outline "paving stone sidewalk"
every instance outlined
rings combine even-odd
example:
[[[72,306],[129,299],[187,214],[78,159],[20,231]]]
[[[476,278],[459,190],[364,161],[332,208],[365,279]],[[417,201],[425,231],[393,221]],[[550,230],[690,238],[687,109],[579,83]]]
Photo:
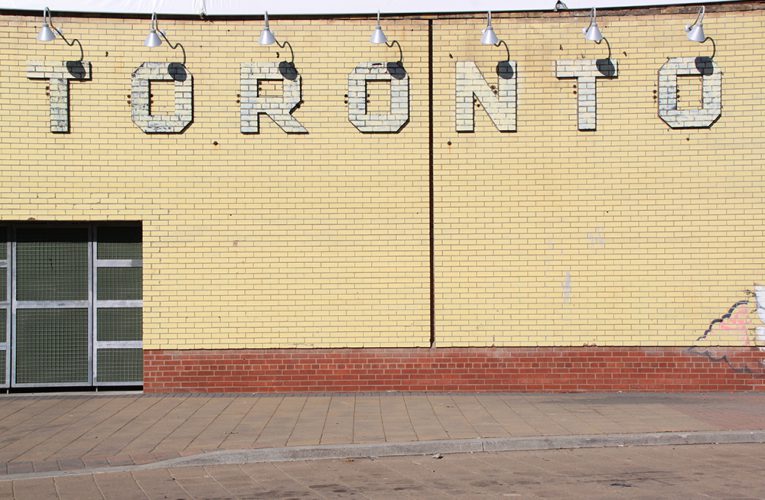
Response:
[[[2,475],[90,469],[108,466],[138,465],[214,451],[340,444],[404,443],[420,441],[548,436],[602,435],[640,433],[709,431],[765,430],[765,394],[419,394],[237,395],[158,395],[106,393],[97,394],[0,396],[0,481]]]

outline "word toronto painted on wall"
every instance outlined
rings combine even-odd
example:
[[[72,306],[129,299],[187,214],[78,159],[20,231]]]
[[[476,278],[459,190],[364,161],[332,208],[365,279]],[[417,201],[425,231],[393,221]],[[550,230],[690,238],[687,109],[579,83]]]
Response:
[[[658,71],[659,89],[658,116],[672,128],[698,128],[711,126],[721,115],[722,71],[710,57],[670,58]],[[182,133],[193,121],[193,76],[182,63],[145,62],[132,73],[132,120],[145,133]],[[397,133],[409,122],[409,77],[401,63],[360,63],[348,76],[348,120],[362,133]],[[292,114],[302,101],[302,80],[292,63],[241,63],[241,133],[258,133],[260,116],[267,115],[286,133],[308,133],[307,129]],[[471,133],[474,129],[474,100],[480,102],[498,130],[504,132],[516,131],[517,96],[517,64],[512,60],[497,64],[498,88],[496,93],[473,61],[461,61],[456,63],[456,131]],[[91,63],[84,61],[55,62],[29,62],[27,78],[48,80],[50,87],[51,132],[69,132],[69,81],[85,81],[91,78]],[[596,130],[597,78],[617,78],[617,61],[610,59],[588,60],[556,60],[555,73],[558,78],[576,79],[578,88],[577,109],[579,130]],[[153,115],[150,110],[150,90],[152,81],[172,81],[174,85],[174,115]],[[678,109],[678,76],[699,76],[702,80],[702,106],[697,109]],[[390,111],[386,114],[367,114],[367,84],[370,80],[390,82]],[[282,96],[258,96],[259,83],[266,80],[282,81]]]

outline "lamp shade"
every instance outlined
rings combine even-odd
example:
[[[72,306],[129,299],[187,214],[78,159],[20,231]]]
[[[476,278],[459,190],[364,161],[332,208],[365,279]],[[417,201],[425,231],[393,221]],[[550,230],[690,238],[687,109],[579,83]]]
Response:
[[[603,36],[596,22],[592,24],[592,25],[584,30],[585,38],[586,40],[591,41],[598,43],[602,41]]]
[[[370,39],[370,43],[375,44],[380,44],[387,43],[387,38],[380,25],[378,24],[373,33]]]
[[[499,40],[494,31],[492,26],[487,26],[483,31],[481,39],[481,43],[484,45],[496,45],[499,41]]]
[[[686,26],[687,36],[690,41],[702,43],[706,40],[706,38],[703,27],[703,24],[699,23],[693,26]]]
[[[703,27],[703,22],[705,14],[705,7],[701,6],[698,13],[697,17],[695,21],[692,25],[684,27],[687,33],[688,40],[696,42],[701,43],[706,42],[706,38]]]
[[[381,26],[380,16],[380,12],[378,10],[377,17],[377,24],[375,29],[370,39],[370,43],[375,44],[387,44],[387,36],[385,35]]]
[[[275,37],[272,31],[268,28],[264,28],[262,31],[258,42],[262,45],[271,45],[275,43]]]
[[[158,34],[156,30],[151,30],[144,42],[144,46],[151,48],[157,47],[161,45],[162,43],[161,39]]]
[[[150,31],[146,38],[143,45],[150,48],[159,47],[162,43],[159,33],[157,22],[157,18],[156,13],[153,13],[151,19]]]
[[[268,14],[266,11],[264,19],[265,23],[258,42],[262,45],[273,45],[276,41],[275,35],[273,33],[270,29]]]
[[[37,36],[37,40],[43,42],[48,42],[53,41],[56,37],[55,33],[51,28],[51,15],[49,9],[45,8],[43,12],[43,22],[40,30]]]
[[[482,32],[481,43],[484,45],[495,45],[500,42],[493,29],[492,23],[492,19],[491,10],[487,14],[487,25]]]
[[[37,40],[43,42],[48,42],[52,41],[56,38],[55,34],[52,30],[47,22],[42,25],[42,26],[37,36]]]

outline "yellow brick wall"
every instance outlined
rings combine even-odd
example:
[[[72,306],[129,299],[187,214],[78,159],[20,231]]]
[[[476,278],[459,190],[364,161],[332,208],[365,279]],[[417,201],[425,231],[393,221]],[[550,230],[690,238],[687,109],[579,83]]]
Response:
[[[143,48],[149,20],[53,17],[67,36],[80,38],[93,70],[92,82],[71,82],[71,134],[54,134],[49,131],[49,106],[44,81],[26,78],[26,61],[78,59],[79,53],[59,41],[47,45],[34,41],[41,20],[36,17],[0,16],[0,142],[3,150],[0,181],[0,213],[4,220],[142,220],[144,235],[144,348],[200,348],[354,346],[421,346],[429,344],[428,160],[427,84],[427,21],[410,20],[391,23],[387,31],[404,45],[411,82],[411,120],[400,134],[360,134],[347,118],[347,75],[358,63],[398,58],[398,51],[368,44],[373,21],[274,21],[271,25],[279,38],[289,40],[295,49],[295,65],[303,77],[303,105],[293,114],[310,132],[288,136],[268,118],[261,118],[261,134],[240,134],[240,63],[283,60],[286,51],[257,44],[262,21],[159,20],[171,41],[184,43],[194,81],[194,122],[182,135],[145,134],[132,123],[130,106],[131,72],[145,61],[176,61],[181,56],[167,47]]]
[[[584,41],[581,29],[587,26],[586,12],[533,18],[495,15],[494,29],[507,42],[518,67],[517,133],[498,133],[483,110],[477,108],[475,133],[456,133],[453,125],[455,61],[474,60],[487,78],[504,55],[504,49],[480,46],[479,37],[486,20],[477,18],[435,23],[435,130],[436,284],[438,346],[495,345],[530,346],[635,345],[690,345],[723,313],[765,275],[765,231],[763,227],[765,179],[765,129],[763,12],[708,12],[703,27],[717,42],[716,61],[723,70],[723,115],[711,129],[670,129],[657,114],[658,70],[669,57],[710,56],[713,47],[688,41],[682,28],[694,21],[696,9],[686,9],[692,14],[634,10],[616,15],[599,9],[599,23],[618,63],[618,78],[597,80],[598,115],[597,132],[577,132],[575,80],[555,78],[555,60],[607,57],[607,47]],[[738,330],[723,341],[742,346],[754,332]],[[683,89],[694,82],[681,82],[680,105],[694,104]]]
[[[295,63],[303,79],[303,105],[293,113],[310,133],[290,136],[262,117],[260,135],[239,132],[239,64],[275,60],[286,51],[256,44],[262,20],[160,20],[160,27],[185,46],[194,83],[194,122],[182,135],[144,134],[130,118],[130,73],[143,62],[179,60],[166,45],[152,50],[142,47],[149,20],[55,16],[53,22],[81,41],[93,66],[93,81],[71,83],[71,134],[50,133],[45,81],[26,79],[26,61],[76,59],[79,53],[60,42],[41,44],[33,40],[41,20],[30,16],[0,15],[0,217],[4,220],[142,220],[144,231],[144,348],[375,347],[427,346],[429,342],[428,101],[428,19],[394,18],[385,23],[387,35],[400,41],[410,79],[410,121],[400,134],[362,134],[347,120],[347,74],[361,61],[395,60],[398,51],[368,44],[373,19],[274,20],[272,28],[295,47]],[[601,12],[600,24],[620,65],[618,79],[598,81],[598,131],[577,132],[574,80],[555,78],[555,60],[605,57],[606,48],[582,41],[583,12],[538,16],[496,15],[495,31],[507,41],[518,67],[518,132],[498,133],[481,109],[476,111],[476,133],[454,132],[455,62],[473,59],[487,76],[504,52],[478,43],[483,16],[434,17],[436,345],[688,345],[764,274],[765,260],[763,144],[765,55],[763,12],[708,12],[704,28],[718,43],[716,60],[723,70],[723,116],[711,129],[671,130],[656,116],[657,72],[667,57],[709,55],[712,47],[688,42],[681,30],[695,15],[639,11],[618,15]],[[747,339],[737,334],[725,341],[739,345]],[[681,102],[693,104],[691,89]],[[372,101],[381,88],[372,84]],[[157,90],[157,101],[170,95]]]

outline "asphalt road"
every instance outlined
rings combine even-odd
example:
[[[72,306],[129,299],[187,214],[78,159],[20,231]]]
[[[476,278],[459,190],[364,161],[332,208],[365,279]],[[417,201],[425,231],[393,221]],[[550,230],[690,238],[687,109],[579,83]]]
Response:
[[[765,445],[742,444],[738,445],[712,445],[641,447],[524,452],[487,453],[371,459],[333,460],[178,468],[118,473],[88,474],[77,476],[9,481],[0,480],[0,498],[43,500],[47,498],[77,499],[104,498],[110,499],[267,498],[589,498],[765,498]]]

